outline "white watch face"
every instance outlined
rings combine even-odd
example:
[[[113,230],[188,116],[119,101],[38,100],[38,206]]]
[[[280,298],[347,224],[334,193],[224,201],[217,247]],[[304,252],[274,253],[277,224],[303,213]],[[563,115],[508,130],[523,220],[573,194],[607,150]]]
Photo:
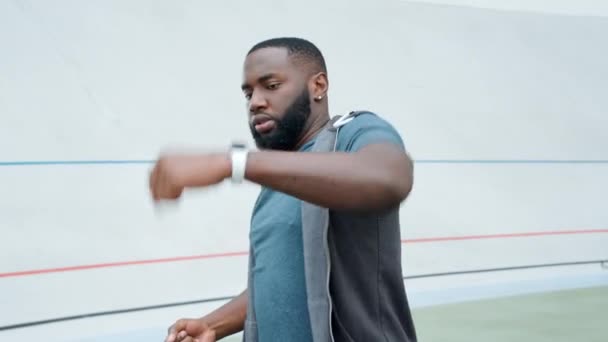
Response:
[[[231,146],[234,149],[240,149],[238,150],[246,149],[246,144],[242,143],[232,143]]]

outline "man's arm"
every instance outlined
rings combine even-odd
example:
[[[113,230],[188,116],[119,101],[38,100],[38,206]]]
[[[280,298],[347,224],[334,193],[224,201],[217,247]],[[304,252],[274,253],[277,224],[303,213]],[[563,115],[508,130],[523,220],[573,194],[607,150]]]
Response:
[[[234,334],[243,330],[245,321],[246,320],[248,299],[248,291],[246,290],[239,295],[227,303],[203,318],[203,320],[209,324],[210,328],[216,331],[216,338],[220,339],[230,335]]]
[[[337,152],[323,153],[275,152],[250,152],[247,164],[245,177],[251,181],[291,195],[317,205],[334,209],[353,210],[381,209],[398,204],[405,199],[411,190],[413,182],[413,166],[411,160],[403,150],[392,144],[371,144],[354,153]]]
[[[413,166],[411,160],[403,150],[395,145],[387,143],[374,143],[366,146],[355,152],[348,153],[342,152],[319,153],[309,152],[285,152],[271,151],[251,152],[247,161],[245,177],[251,181],[291,195],[311,203],[328,208],[342,210],[368,210],[381,209],[396,205],[406,198],[412,188],[413,180]],[[179,198],[185,187],[202,187],[216,184],[231,176],[231,163],[228,153],[208,153],[189,155],[172,155],[160,157],[150,176],[150,187],[154,200]]]
[[[247,289],[239,295],[216,310],[205,316],[197,319],[181,319],[176,322],[169,328],[166,342],[179,342],[185,339],[192,338],[196,338],[202,341],[210,340],[211,341],[219,340],[227,336],[234,334],[243,330],[247,312],[248,297],[247,296]]]

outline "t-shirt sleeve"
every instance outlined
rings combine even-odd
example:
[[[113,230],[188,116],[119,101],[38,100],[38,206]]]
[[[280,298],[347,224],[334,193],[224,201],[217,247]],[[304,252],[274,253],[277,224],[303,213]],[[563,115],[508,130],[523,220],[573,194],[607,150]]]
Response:
[[[399,133],[390,123],[373,113],[362,113],[340,128],[338,133],[337,150],[349,152],[355,152],[368,145],[378,143],[393,143],[405,151],[405,145]]]

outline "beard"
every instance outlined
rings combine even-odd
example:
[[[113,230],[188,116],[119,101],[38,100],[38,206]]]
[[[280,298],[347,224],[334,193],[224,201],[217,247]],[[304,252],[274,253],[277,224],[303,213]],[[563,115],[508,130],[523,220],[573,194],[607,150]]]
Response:
[[[253,125],[250,125],[250,129],[256,144],[259,149],[264,149],[290,151],[295,148],[304,130],[311,112],[310,99],[308,89],[304,88],[302,92],[285,111],[282,119],[275,119],[276,126],[271,132],[262,135],[256,131]]]

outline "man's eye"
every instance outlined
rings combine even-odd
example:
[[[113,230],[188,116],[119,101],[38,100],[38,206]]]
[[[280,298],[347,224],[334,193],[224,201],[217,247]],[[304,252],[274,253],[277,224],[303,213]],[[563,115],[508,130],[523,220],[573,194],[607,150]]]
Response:
[[[268,85],[268,89],[273,90],[275,90],[279,88],[280,84],[278,83],[273,83]]]
[[[247,93],[244,94],[246,99],[249,100],[251,99],[252,95],[253,94]]]

